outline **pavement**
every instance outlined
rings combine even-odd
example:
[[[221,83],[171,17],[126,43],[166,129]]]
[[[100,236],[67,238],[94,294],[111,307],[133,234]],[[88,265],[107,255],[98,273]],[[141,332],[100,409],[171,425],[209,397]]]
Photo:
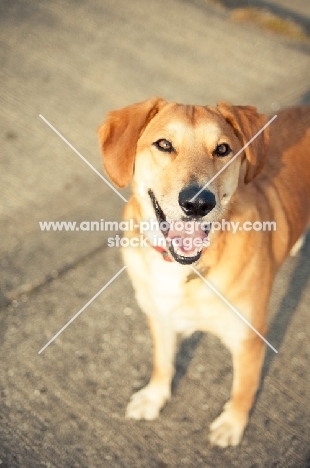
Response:
[[[126,272],[122,272],[42,353],[37,353],[122,267],[119,250],[107,247],[108,232],[41,232],[38,221],[77,221],[120,220],[124,203],[38,115],[42,115],[102,174],[96,130],[108,111],[155,95],[186,103],[214,104],[219,100],[255,105],[262,112],[273,113],[281,107],[310,102],[309,70],[310,66],[310,44],[270,33],[253,24],[233,22],[229,10],[203,0],[172,0],[117,2],[110,0],[0,1],[1,114],[0,285],[0,392],[0,466],[4,468],[139,467],[151,468],[184,467],[304,468],[310,466],[309,389],[309,267],[310,237],[298,256],[287,260],[276,279],[270,304],[270,330],[268,338],[280,353],[267,352],[261,388],[242,443],[236,448],[220,449],[209,445],[207,438],[208,426],[218,414],[229,395],[232,373],[229,353],[214,337],[197,333],[180,344],[172,399],[155,422],[126,421],[124,414],[130,395],[147,382],[151,371],[151,344],[144,317],[137,306]],[[307,0],[298,0],[296,15],[309,5]]]
[[[230,10],[233,10],[237,8],[256,8],[267,11],[276,15],[283,19],[292,21],[304,29],[307,34],[310,34],[310,3],[304,0],[294,0],[294,3],[290,0],[207,0],[212,2],[216,2],[216,4],[221,5]]]

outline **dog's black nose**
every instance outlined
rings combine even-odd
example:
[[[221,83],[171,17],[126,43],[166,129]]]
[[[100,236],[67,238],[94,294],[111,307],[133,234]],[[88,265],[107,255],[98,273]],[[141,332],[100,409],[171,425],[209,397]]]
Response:
[[[196,185],[192,185],[182,190],[179,194],[179,204],[183,211],[187,216],[198,216],[202,217],[206,215],[214,208],[216,204],[215,195],[211,192],[205,189],[198,195],[196,194],[202,189]]]

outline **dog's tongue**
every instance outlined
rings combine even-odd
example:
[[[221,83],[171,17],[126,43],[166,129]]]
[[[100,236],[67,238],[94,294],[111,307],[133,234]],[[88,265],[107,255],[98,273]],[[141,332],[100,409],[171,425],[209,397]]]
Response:
[[[210,242],[206,233],[205,233],[198,222],[185,222],[181,230],[177,230],[172,223],[170,229],[168,233],[167,239],[168,245],[173,244],[174,248],[184,256],[188,256],[189,257],[193,256],[205,246],[208,246]]]

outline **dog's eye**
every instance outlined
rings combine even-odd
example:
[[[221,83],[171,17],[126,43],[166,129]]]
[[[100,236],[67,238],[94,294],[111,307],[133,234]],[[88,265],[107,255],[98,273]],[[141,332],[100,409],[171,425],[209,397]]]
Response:
[[[161,151],[170,153],[175,150],[174,149],[172,145],[168,140],[164,139],[160,139],[153,143],[156,147],[158,149]]]
[[[226,143],[220,143],[216,148],[214,153],[218,156],[223,157],[223,156],[227,156],[231,151],[231,150],[230,146]]]

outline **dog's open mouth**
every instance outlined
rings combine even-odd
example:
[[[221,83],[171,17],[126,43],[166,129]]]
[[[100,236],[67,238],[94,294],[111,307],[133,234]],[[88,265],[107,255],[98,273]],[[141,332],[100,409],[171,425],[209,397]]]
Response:
[[[190,220],[175,222],[168,220],[167,219],[156,198],[151,190],[149,190],[149,197],[150,196],[160,229],[166,240],[167,247],[172,257],[181,264],[186,265],[191,264],[199,260],[203,250],[205,247],[209,246],[210,242],[208,238],[208,230],[203,223],[196,220]]]

